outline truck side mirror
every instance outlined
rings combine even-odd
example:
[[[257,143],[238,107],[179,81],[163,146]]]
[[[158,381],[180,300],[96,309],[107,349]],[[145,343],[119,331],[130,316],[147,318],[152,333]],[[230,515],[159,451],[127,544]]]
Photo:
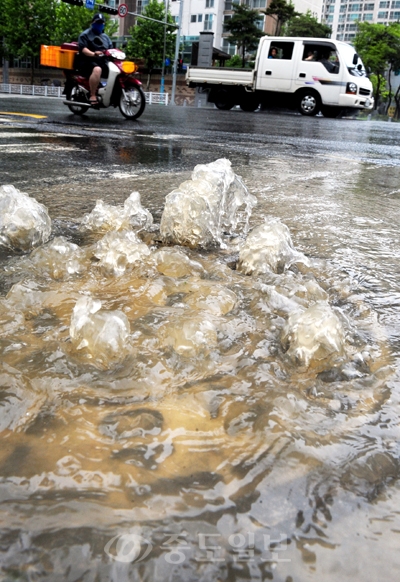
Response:
[[[355,53],[353,57],[353,62],[352,60],[353,65],[356,65],[358,61],[359,57],[357,53]]]

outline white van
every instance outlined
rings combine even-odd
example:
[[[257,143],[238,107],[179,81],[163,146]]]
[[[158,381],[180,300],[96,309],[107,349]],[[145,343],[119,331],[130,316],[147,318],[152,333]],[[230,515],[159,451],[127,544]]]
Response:
[[[219,67],[189,67],[186,74],[186,83],[192,87],[201,87],[203,91],[208,91],[208,101],[215,104],[219,109],[230,109],[236,104],[246,111],[254,111],[260,104],[264,107],[272,106],[295,107],[304,115],[310,116],[315,115],[320,111],[327,117],[336,117],[345,109],[371,110],[374,104],[372,84],[368,78],[363,63],[353,47],[346,43],[329,39],[288,37],[273,37],[265,36],[260,39],[254,70]]]

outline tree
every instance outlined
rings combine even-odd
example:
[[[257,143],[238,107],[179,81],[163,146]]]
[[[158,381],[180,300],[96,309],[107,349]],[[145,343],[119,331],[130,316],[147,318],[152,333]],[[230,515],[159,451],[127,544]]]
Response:
[[[2,60],[2,58],[7,56],[6,40],[5,36],[6,32],[5,21],[4,17],[0,19],[0,64]],[[5,11],[5,2],[4,0],[0,0],[0,14],[4,15]]]
[[[358,30],[354,40],[354,45],[365,65],[375,77],[374,88],[375,108],[377,108],[385,82],[386,72],[390,72],[400,67],[400,23],[397,22],[386,25],[382,24],[371,24],[367,22],[358,22]],[[399,99],[399,94],[394,98]]]
[[[251,9],[244,5],[233,3],[232,5],[232,9],[234,13],[231,19],[225,22],[225,31],[229,33],[228,41],[233,44],[235,44],[242,53],[242,66],[245,67],[245,53],[256,49],[260,38],[265,34],[256,26],[256,21],[260,19],[260,14],[258,11]]]
[[[272,0],[268,7],[264,12],[268,16],[272,16],[276,21],[275,36],[280,36],[283,25],[288,21],[299,15],[295,10],[294,6],[290,3],[285,0]]]
[[[61,2],[56,7],[56,18],[52,42],[57,45],[59,45],[65,42],[77,41],[81,32],[89,27],[93,16],[93,11],[79,6],[75,6]]]
[[[29,57],[31,60],[31,82],[33,85],[35,57],[39,57],[41,44],[50,44],[54,30],[55,17],[56,13],[55,8],[56,0],[21,0],[17,3],[13,0],[4,0],[4,10],[2,17],[4,20],[4,37],[7,48],[12,55],[21,58],[25,58]]]
[[[330,38],[332,33],[331,27],[318,21],[315,17],[313,17],[310,10],[305,14],[300,14],[296,15],[287,22],[284,28],[284,32],[285,36],[298,37]]]
[[[132,58],[141,58],[145,59],[148,70],[147,90],[149,88],[152,70],[156,67],[161,67],[163,63],[164,51],[164,35],[165,25],[154,21],[142,19],[138,17],[136,25],[131,28],[129,32],[133,38],[128,43],[126,51]],[[151,0],[143,12],[143,15],[153,19],[165,22],[165,7],[164,2],[159,2],[156,0]],[[165,58],[174,59],[176,35],[176,30],[175,26],[167,26],[165,37]],[[167,17],[167,23],[174,25],[175,24],[169,11]]]

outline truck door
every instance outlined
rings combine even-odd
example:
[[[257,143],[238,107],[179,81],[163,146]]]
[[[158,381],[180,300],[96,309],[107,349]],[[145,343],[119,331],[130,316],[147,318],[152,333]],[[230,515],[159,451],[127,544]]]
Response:
[[[316,89],[320,93],[323,104],[338,105],[339,101],[339,96],[343,89],[344,82],[343,77],[345,67],[340,61],[338,52],[334,43],[318,41],[307,41],[303,41],[302,54],[295,67],[295,83],[296,89],[301,87],[312,88]]]
[[[290,92],[293,82],[294,56],[294,41],[277,41],[273,40],[269,43],[265,41],[264,49],[259,62],[257,74],[257,83],[256,88],[260,90],[271,91],[279,91]]]

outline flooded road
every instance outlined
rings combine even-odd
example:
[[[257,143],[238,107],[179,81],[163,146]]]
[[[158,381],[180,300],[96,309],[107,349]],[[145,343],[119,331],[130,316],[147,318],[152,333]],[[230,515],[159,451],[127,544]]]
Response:
[[[46,205],[52,221],[52,236],[72,244],[63,260],[50,242],[25,255],[3,249],[1,253],[0,341],[2,360],[0,479],[1,571],[4,580],[132,581],[274,580],[285,582],[396,579],[400,568],[400,385],[399,381],[400,319],[399,229],[400,225],[400,141],[398,124],[304,118],[295,115],[149,107],[138,122],[132,125],[110,115],[73,119],[58,105],[50,104],[43,121],[0,115],[0,185],[11,184]],[[193,167],[227,157],[256,202],[249,220],[251,230],[275,218],[288,227],[295,259],[273,269],[249,272],[241,267],[240,253],[247,238],[243,212],[234,231],[224,235],[222,248],[197,249],[163,242],[159,227],[166,196],[191,176]],[[140,192],[142,206],[151,212],[154,223],[137,233],[142,242],[140,261],[117,258],[112,269],[101,253],[106,229],[83,229],[82,218],[93,210],[97,199],[121,208],[132,191]],[[121,312],[129,324],[129,338],[114,361],[97,346],[74,343],[71,322],[78,299],[100,300],[104,312]],[[304,364],[299,350],[294,357],[295,318],[322,304],[331,311],[340,330],[340,349]],[[19,109],[43,114],[33,100],[19,100]],[[16,111],[14,103],[0,99],[0,110]]]

